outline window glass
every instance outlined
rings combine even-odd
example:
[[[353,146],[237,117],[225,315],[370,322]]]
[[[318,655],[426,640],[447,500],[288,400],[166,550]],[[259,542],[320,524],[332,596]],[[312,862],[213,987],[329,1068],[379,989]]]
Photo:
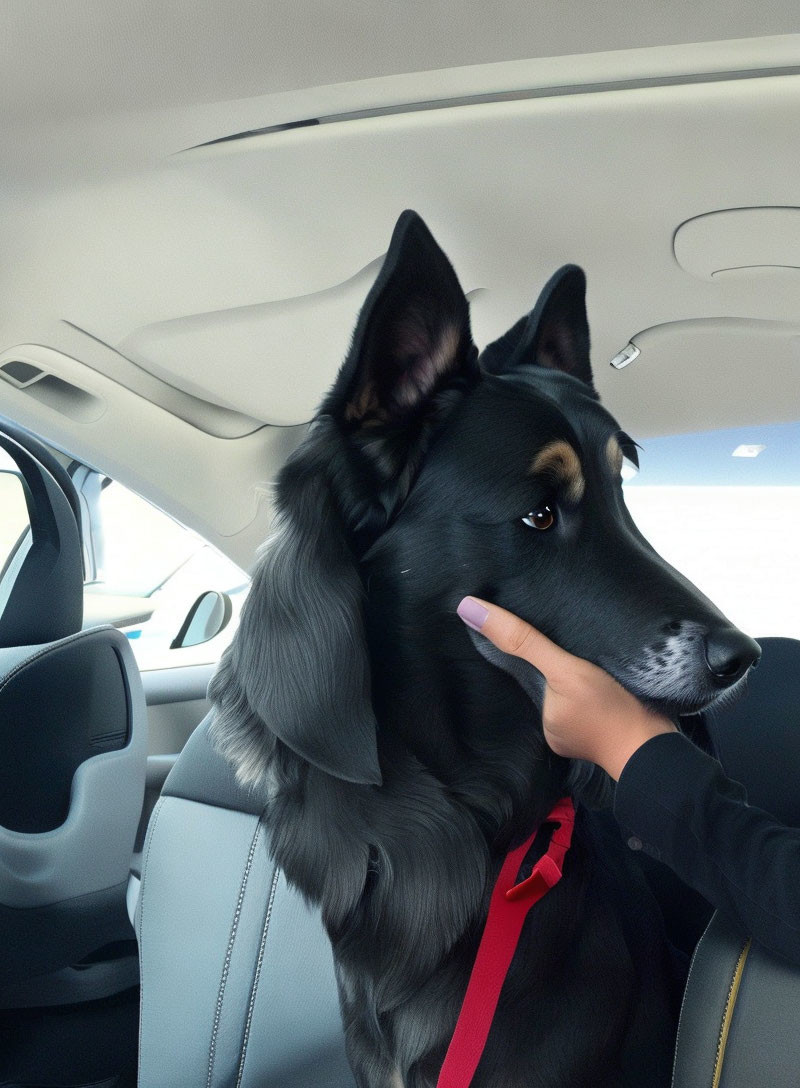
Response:
[[[113,587],[116,594],[149,595],[172,578],[202,545],[202,541],[149,503],[117,482],[105,480],[98,502],[102,530],[100,546],[96,543],[97,580]]]
[[[250,581],[246,573],[208,544],[202,537],[187,529],[119,483],[104,478],[91,516],[95,577],[86,587],[87,612],[97,616],[97,622],[116,622],[129,639],[141,670],[215,662],[232,638]],[[208,590],[227,594],[232,604],[232,616],[226,627],[209,641],[188,648],[170,648],[194,603]],[[84,494],[99,490],[86,486]]]
[[[777,635],[800,638],[800,576],[797,559],[800,548],[800,422],[643,439],[639,473],[625,484],[625,501],[640,530],[666,560],[693,581],[736,625],[755,637]]]

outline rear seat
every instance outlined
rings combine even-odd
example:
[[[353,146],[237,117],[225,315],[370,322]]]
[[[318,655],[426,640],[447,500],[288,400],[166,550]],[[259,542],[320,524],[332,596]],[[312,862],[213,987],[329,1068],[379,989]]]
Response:
[[[310,910],[269,859],[269,845],[259,800],[240,788],[231,769],[212,748],[208,738],[209,715],[193,735],[169,777],[150,823],[143,859],[143,888],[136,915],[141,959],[142,993],[140,1088],[236,1085],[242,1088],[355,1088],[345,1057],[331,950],[317,912]],[[672,1088],[795,1088],[800,1082],[800,1033],[796,1028],[800,997],[800,973],[754,945],[727,920],[716,914],[696,950],[681,1017]],[[800,824],[800,641],[763,638],[763,656],[744,697],[706,722],[715,747],[728,773],[747,785],[751,801],[789,824]]]
[[[239,786],[229,765],[215,752],[208,738],[209,715],[193,734],[169,776],[151,819],[142,859],[142,884],[136,915],[142,985],[139,1085],[143,1088],[218,1088],[355,1088],[346,1058],[331,948],[317,912],[310,909],[270,859],[268,833],[262,819],[262,802]]]

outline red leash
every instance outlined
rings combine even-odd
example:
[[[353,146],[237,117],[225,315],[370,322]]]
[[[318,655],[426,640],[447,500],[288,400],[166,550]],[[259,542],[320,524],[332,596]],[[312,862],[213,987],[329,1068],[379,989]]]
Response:
[[[526,855],[539,832],[539,828],[522,844],[507,855],[493,890],[486,923],[459,1016],[437,1083],[437,1088],[469,1088],[483,1052],[503,985],[517,946],[525,919],[530,909],[561,879],[564,859],[571,843],[575,817],[574,807],[570,798],[561,798],[543,822],[559,824],[553,832],[547,852],[536,862],[530,876],[516,885],[515,880]]]

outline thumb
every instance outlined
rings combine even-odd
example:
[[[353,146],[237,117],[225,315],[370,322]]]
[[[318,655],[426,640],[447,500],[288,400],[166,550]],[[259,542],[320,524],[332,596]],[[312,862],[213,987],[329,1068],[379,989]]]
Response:
[[[458,615],[469,626],[478,631],[502,651],[527,661],[542,673],[548,681],[558,675],[569,661],[570,655],[541,632],[516,615],[496,605],[478,598],[464,597],[457,609]]]

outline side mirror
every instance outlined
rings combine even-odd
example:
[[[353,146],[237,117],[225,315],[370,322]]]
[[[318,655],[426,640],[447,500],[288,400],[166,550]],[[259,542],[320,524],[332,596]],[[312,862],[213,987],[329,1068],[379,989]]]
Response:
[[[226,593],[215,591],[208,591],[200,595],[190,609],[177,635],[171,644],[169,649],[185,648],[202,644],[213,638],[227,626],[232,614],[232,601]]]

